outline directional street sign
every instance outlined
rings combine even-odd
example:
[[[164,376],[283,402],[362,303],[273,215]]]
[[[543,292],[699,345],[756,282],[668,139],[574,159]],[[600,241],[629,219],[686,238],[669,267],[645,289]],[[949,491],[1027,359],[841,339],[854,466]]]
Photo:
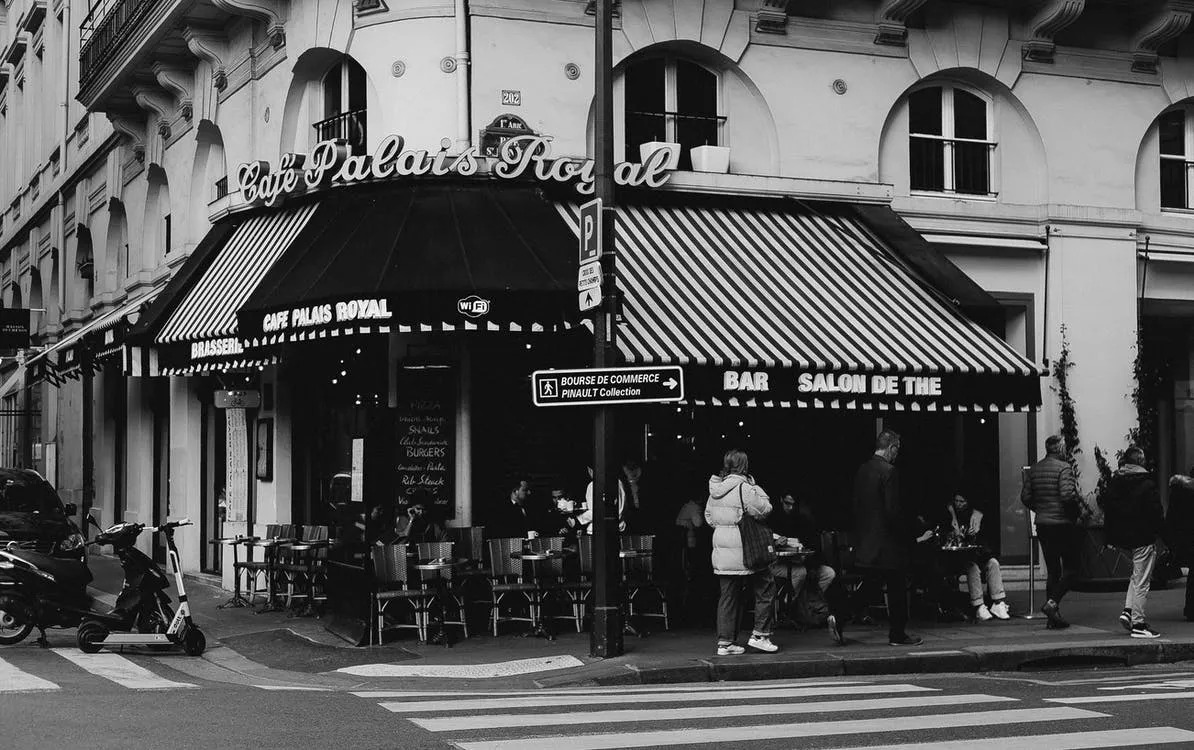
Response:
[[[602,299],[602,289],[598,286],[587,290],[579,292],[578,298],[579,300],[579,311],[584,312],[590,310],[598,306]]]
[[[602,244],[602,223],[601,219],[602,203],[601,199],[595,199],[581,206],[580,211],[579,261],[580,265],[600,259]]]
[[[577,287],[578,293],[594,287],[600,286],[602,278],[601,266],[599,261],[593,261],[588,263],[583,264],[579,267]]]
[[[536,406],[577,406],[603,404],[620,404],[682,401],[685,396],[683,369],[678,366],[655,366],[651,367],[634,367],[566,370],[537,370],[532,375],[533,401]]]

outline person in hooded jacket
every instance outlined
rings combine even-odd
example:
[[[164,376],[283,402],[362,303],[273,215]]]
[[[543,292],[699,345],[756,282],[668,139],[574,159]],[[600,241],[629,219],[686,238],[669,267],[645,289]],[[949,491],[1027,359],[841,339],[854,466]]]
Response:
[[[1066,629],[1070,625],[1060,614],[1060,604],[1068,590],[1077,566],[1078,552],[1078,538],[1075,524],[1079,510],[1078,491],[1072,467],[1067,458],[1067,445],[1063,435],[1053,435],[1046,439],[1046,456],[1031,466],[1026,472],[1021,492],[1021,503],[1035,514],[1036,536],[1040,544],[1047,571],[1046,591],[1047,599],[1040,609],[1047,618],[1047,629]]]
[[[709,495],[704,512],[705,520],[713,530],[712,566],[720,585],[720,595],[717,612],[718,643],[716,653],[720,656],[744,654],[745,649],[736,643],[743,612],[742,590],[747,583],[751,585],[755,598],[755,622],[747,647],[770,653],[779,650],[770,640],[776,587],[770,568],[766,565],[757,570],[748,569],[744,563],[742,536],[738,524],[745,512],[757,520],[765,520],[772,509],[767,495],[749,473],[749,462],[747,453],[732,448],[724,454],[722,470],[709,478]]]
[[[1104,512],[1107,543],[1130,552],[1133,560],[1133,569],[1123,610],[1119,617],[1120,622],[1133,638],[1156,638],[1160,634],[1148,625],[1145,616],[1145,606],[1157,557],[1155,542],[1163,527],[1163,512],[1156,483],[1144,465],[1146,456],[1139,447],[1131,446],[1122,455],[1119,467],[1110,480],[1101,500]]]

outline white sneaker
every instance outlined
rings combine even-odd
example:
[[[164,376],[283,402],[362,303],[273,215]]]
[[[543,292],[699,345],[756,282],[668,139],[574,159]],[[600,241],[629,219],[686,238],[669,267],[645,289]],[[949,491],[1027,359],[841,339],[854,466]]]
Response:
[[[717,648],[717,656],[742,655],[746,650],[741,646],[734,644],[730,644],[726,645],[719,645]]]
[[[992,605],[989,611],[996,619],[1006,620],[1010,619],[1010,612],[1006,601],[999,601]]]
[[[761,636],[757,637],[752,635],[747,644],[748,647],[764,652],[771,653],[778,651],[778,646],[772,643],[769,637],[765,636]]]
[[[987,621],[993,618],[992,613],[985,604],[979,604],[975,611],[975,618],[979,621]]]

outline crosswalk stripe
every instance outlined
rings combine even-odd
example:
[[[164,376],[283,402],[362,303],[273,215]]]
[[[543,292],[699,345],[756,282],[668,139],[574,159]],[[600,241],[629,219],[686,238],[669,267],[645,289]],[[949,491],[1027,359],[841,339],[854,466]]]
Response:
[[[5,660],[0,658],[0,692],[15,692],[53,690],[60,689],[59,685],[23,671]]]
[[[1186,743],[1194,741],[1194,732],[1172,727],[1153,727],[1055,734],[940,741],[884,746],[886,750],[1002,750],[1013,746],[1018,750],[1084,750],[1096,748],[1126,747],[1153,744]],[[844,750],[874,750],[874,746],[860,746]]]
[[[1186,691],[1184,692],[1175,692],[1132,694],[1099,695],[1062,698],[1050,698],[1044,700],[1048,702],[1066,704],[1080,704],[1126,702],[1194,698],[1194,692]]]
[[[460,717],[414,718],[411,722],[431,732],[464,731],[516,727],[643,722],[758,716],[778,716],[817,713],[827,713],[982,704],[1004,702],[1018,702],[1015,698],[977,694],[967,695],[937,695],[838,701],[819,701],[804,703],[689,707],[674,709],[635,709],[545,714],[485,714]]]
[[[475,691],[463,690],[420,691],[400,690],[358,691],[349,693],[357,697],[374,699],[436,697],[474,697],[552,695],[621,695],[633,693],[684,693],[723,692],[729,689],[741,689],[758,690],[762,685],[771,688],[807,687],[833,687],[872,684],[858,680],[810,681],[803,680],[802,681],[751,682],[739,685],[716,683],[697,686],[689,685],[669,685],[601,687],[521,690],[506,691],[502,690]]]
[[[1109,715],[1091,711],[1066,707],[1062,708],[1020,709],[840,721],[725,727],[696,730],[689,728],[670,730],[521,738],[468,742],[453,742],[462,750],[557,750],[565,747],[569,750],[610,750],[618,748],[660,747],[675,745],[753,741],[779,739],[969,727],[977,726],[990,727],[1040,722],[1103,718]]]
[[[856,685],[858,686],[808,687],[780,689],[728,690],[679,695],[672,693],[638,693],[619,696],[612,694],[600,697],[606,703],[654,703],[793,698],[932,692],[937,692],[936,688],[928,688],[911,685]],[[442,700],[382,702],[381,706],[395,713],[430,713],[456,711],[475,711],[529,707],[589,705],[592,701],[584,700],[585,696],[557,696],[553,694],[505,699],[498,698],[451,701]]]
[[[86,654],[75,649],[55,648],[53,652],[91,673],[128,688],[141,689],[165,689],[198,687],[194,684],[176,682],[162,678],[122,656],[110,653]]]

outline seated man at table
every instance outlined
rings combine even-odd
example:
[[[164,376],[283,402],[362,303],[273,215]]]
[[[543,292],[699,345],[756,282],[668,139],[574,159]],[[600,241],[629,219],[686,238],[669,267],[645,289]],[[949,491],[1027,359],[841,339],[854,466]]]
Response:
[[[508,497],[505,501],[500,502],[486,525],[486,534],[488,538],[518,538],[529,539],[538,537],[542,519],[541,514],[537,513],[530,503],[531,492],[528,480],[519,477],[510,486]]]
[[[427,502],[420,498],[412,497],[404,515],[400,511],[396,518],[395,529],[397,540],[412,545],[423,542],[442,542],[450,541],[446,531],[433,512],[429,511]]]
[[[961,565],[967,577],[969,596],[975,619],[985,621],[994,618],[1006,620],[1010,618],[999,562],[991,552],[986,531],[982,525],[983,515],[979,510],[972,508],[966,497],[957,492],[947,506],[949,521],[948,535],[952,541],[965,545],[973,545],[978,548],[976,556],[968,558],[957,564]],[[988,592],[992,602],[989,608],[985,603],[982,579],[985,573]]]
[[[816,587],[823,596],[829,609],[828,626],[835,642],[842,643],[841,627],[844,623],[842,618],[846,610],[843,591],[839,585],[835,587],[836,571],[825,562],[820,550],[821,535],[808,501],[798,503],[791,493],[784,493],[769,517],[768,525],[772,532],[777,549],[785,546],[811,549],[813,553],[802,561],[791,561],[781,558],[772,563],[771,571],[778,582],[790,581],[793,592],[791,602],[795,603],[804,590],[809,575],[815,577]]]

